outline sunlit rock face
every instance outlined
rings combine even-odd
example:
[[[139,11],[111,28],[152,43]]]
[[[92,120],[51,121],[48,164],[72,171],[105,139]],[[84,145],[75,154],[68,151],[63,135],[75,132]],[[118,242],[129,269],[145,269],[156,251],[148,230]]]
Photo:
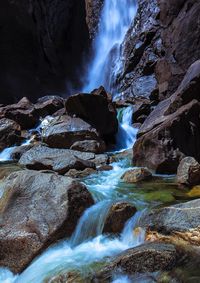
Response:
[[[87,49],[89,41],[89,33],[86,21],[85,0],[68,0],[64,1],[54,0],[40,1],[32,0],[28,1],[10,0],[2,0],[0,4],[0,21],[1,25],[0,34],[0,99],[0,103],[8,104],[18,101],[21,97],[26,96],[33,101],[37,98],[45,94],[68,93],[73,84],[79,85],[81,77],[77,73],[81,74],[81,62],[83,55],[83,51],[87,53]]]

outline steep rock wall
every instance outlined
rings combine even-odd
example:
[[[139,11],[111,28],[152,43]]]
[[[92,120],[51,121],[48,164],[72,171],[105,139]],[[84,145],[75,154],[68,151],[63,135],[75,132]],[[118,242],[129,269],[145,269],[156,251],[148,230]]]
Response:
[[[85,0],[32,0],[28,1],[22,0],[2,0],[0,4],[0,99],[0,103],[11,103],[19,100],[20,97],[27,96],[33,100],[42,95],[54,93],[67,93],[67,86],[74,84],[78,86],[80,82],[80,75],[81,61],[84,53],[87,49],[89,44],[89,33],[86,21]]]

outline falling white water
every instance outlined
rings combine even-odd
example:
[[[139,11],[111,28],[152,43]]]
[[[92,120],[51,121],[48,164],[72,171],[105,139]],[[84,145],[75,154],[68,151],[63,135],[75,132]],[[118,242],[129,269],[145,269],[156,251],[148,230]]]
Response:
[[[132,117],[134,109],[133,106],[129,106],[129,107],[122,109],[118,112],[118,117],[119,125],[117,137],[117,148],[118,150],[122,150],[132,148],[135,142],[138,129],[133,127],[132,124]]]
[[[99,235],[93,239],[74,247],[72,246],[70,241],[65,241],[50,248],[46,251],[33,262],[22,274],[15,278],[8,270],[7,273],[7,281],[0,282],[17,283],[42,283],[47,278],[52,276],[56,273],[63,272],[61,271],[68,272],[66,271],[76,270],[81,272],[90,271],[90,265],[94,262],[98,262],[102,261],[107,257],[116,255],[125,250],[135,246],[139,244],[144,242],[144,237],[138,238],[138,234],[133,233],[134,229],[137,225],[139,219],[141,215],[141,212],[138,212],[129,220],[125,226],[124,230],[119,238],[118,237],[114,238],[103,235]],[[129,239],[127,242],[127,236]],[[88,223],[90,220],[88,218]]]
[[[12,160],[11,155],[12,153],[16,147],[17,146],[12,146],[14,147],[10,147],[3,150],[0,154],[0,162],[8,161]]]
[[[134,18],[136,11],[136,0],[105,0],[100,19],[99,31],[93,45],[93,56],[92,61],[88,67],[88,72],[85,79],[86,81],[85,86],[83,90],[85,92],[89,92],[98,87],[102,84],[108,91],[112,91],[116,75],[121,65],[121,46],[127,31],[130,25]]]

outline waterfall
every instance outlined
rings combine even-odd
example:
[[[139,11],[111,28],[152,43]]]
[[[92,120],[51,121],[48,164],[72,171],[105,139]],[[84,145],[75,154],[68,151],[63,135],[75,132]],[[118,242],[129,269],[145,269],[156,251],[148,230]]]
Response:
[[[105,0],[100,19],[99,31],[94,41],[93,48],[93,56],[92,61],[88,67],[88,71],[86,75],[85,82],[86,80],[85,86],[83,90],[85,92],[89,92],[101,85],[103,85],[109,92],[113,90],[115,79],[122,62],[121,57],[121,47],[126,33],[130,25],[134,18],[136,11],[136,4],[135,0]]]
[[[137,226],[138,220],[142,213],[136,213],[127,223],[120,237],[109,237],[105,235],[100,235],[94,238],[80,244],[80,245],[73,247],[70,241],[65,241],[51,247],[35,260],[32,263],[21,275],[15,277],[9,272],[4,271],[5,279],[7,273],[7,281],[2,282],[17,283],[42,283],[47,278],[52,276],[53,274],[64,271],[65,272],[73,270],[78,270],[81,272],[91,271],[91,264],[94,262],[99,262],[103,261],[107,257],[114,256],[127,249],[134,247],[145,240],[140,235],[139,239],[133,232]],[[127,232],[129,235],[129,239],[127,242]]]
[[[132,117],[134,109],[133,106],[129,106],[129,107],[121,109],[118,112],[118,117],[119,125],[117,137],[117,150],[120,150],[132,148],[135,142],[137,133],[138,130],[132,126]]]
[[[75,231],[70,240],[71,246],[75,246],[84,242],[87,240],[95,237],[102,234],[103,229],[105,220],[108,212],[111,205],[111,201],[107,200],[109,201],[103,201],[99,202],[88,209],[85,212],[79,221],[79,222]]]

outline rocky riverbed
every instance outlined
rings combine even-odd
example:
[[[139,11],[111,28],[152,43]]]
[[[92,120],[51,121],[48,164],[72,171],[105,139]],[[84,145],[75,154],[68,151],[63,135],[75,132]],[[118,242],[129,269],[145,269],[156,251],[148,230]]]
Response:
[[[200,111],[200,52],[199,29],[200,2],[193,0],[162,1],[158,0],[97,0],[75,1],[68,0],[21,3],[12,0],[0,5],[8,12],[6,17],[0,12],[2,23],[0,30],[0,59],[2,63],[0,74],[0,159],[0,283],[92,283],[167,282],[171,283],[200,282],[199,260],[200,256]]]

